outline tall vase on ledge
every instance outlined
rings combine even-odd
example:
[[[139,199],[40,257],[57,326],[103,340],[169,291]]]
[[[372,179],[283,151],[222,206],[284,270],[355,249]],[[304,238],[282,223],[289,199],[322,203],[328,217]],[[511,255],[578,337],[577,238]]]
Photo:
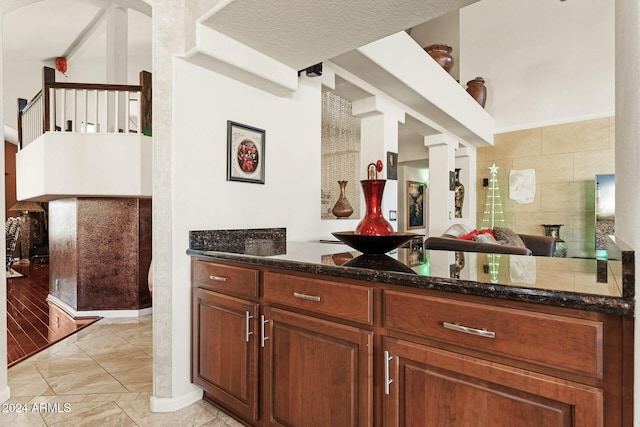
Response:
[[[357,225],[355,231],[355,235],[380,236],[386,236],[393,235],[394,231],[392,226],[382,215],[382,210],[381,206],[383,191],[387,180],[370,179],[360,181],[363,190],[366,207],[366,213],[364,218]]]
[[[560,237],[560,227],[564,224],[541,224],[544,228],[546,236],[554,237],[555,241],[555,249],[553,253],[553,257],[560,257],[565,258],[567,257],[568,247],[567,243]]]

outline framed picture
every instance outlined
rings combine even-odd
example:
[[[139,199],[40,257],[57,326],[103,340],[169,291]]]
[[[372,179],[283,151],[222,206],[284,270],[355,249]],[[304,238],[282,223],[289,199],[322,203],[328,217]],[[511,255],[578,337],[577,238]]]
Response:
[[[398,178],[397,173],[397,169],[398,153],[391,152],[387,152],[387,179],[390,180],[397,180]]]
[[[227,121],[227,140],[228,144],[227,155],[227,180],[264,184],[265,180],[265,130],[260,129],[231,121]]]
[[[455,171],[450,171],[449,174],[449,190],[451,191],[455,191],[456,182]]]
[[[407,181],[407,225],[407,229],[416,229],[425,227],[424,201],[425,193],[424,195],[425,184],[420,182],[411,181]]]

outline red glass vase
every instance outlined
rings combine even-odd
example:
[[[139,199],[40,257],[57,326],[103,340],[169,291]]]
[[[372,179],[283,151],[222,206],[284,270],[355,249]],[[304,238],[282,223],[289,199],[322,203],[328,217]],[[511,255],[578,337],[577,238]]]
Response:
[[[362,180],[361,185],[363,190],[366,206],[366,213],[364,218],[360,221],[356,227],[354,234],[358,235],[377,236],[386,236],[393,235],[394,231],[392,226],[382,215],[381,202],[386,180]]]

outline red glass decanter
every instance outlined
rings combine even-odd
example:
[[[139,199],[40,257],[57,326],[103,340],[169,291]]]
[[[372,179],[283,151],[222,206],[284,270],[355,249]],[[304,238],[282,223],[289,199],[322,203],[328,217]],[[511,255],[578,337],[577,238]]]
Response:
[[[364,218],[360,221],[356,227],[354,234],[358,235],[377,236],[386,236],[393,235],[394,231],[392,226],[382,215],[382,210],[381,206],[383,191],[387,180],[369,179],[360,181],[363,190],[366,206],[366,213]]]

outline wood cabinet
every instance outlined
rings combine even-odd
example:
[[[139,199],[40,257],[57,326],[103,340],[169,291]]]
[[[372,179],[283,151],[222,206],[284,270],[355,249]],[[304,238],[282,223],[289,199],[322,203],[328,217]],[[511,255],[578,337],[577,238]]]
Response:
[[[549,426],[625,426],[619,398],[623,385],[620,356],[623,352],[624,332],[618,316],[518,303],[500,302],[490,305],[483,299],[460,296],[456,299],[433,294],[385,289],[382,293],[382,306],[384,385],[384,426],[519,426],[526,427]]]
[[[301,427],[326,426],[390,427],[437,426],[510,426],[523,427],[556,426],[620,427],[632,424],[633,320],[616,315],[517,302],[300,273],[261,266],[209,261],[193,258],[193,381],[205,389],[205,397],[249,425]]]
[[[268,272],[263,273],[263,298],[258,297],[258,270],[198,260],[193,263],[192,381],[204,388],[205,397],[251,426],[338,426],[367,427],[373,424],[373,331],[365,324],[372,322],[372,288],[342,285],[325,280]],[[354,320],[364,324],[360,327]]]
[[[209,396],[232,410],[246,420],[258,421],[258,340],[254,337],[256,324],[255,320],[258,316],[258,304],[213,292],[197,287],[194,291],[192,381],[202,387]]]
[[[326,426],[363,427],[372,425],[372,332],[275,308],[264,308],[264,314],[269,326],[265,329],[264,376],[265,419],[270,426]]]
[[[603,427],[603,392],[599,389],[459,354],[409,342],[386,338],[384,345],[386,384],[384,408],[384,427],[416,426],[435,427],[458,426],[561,427],[577,426],[584,427]]]

